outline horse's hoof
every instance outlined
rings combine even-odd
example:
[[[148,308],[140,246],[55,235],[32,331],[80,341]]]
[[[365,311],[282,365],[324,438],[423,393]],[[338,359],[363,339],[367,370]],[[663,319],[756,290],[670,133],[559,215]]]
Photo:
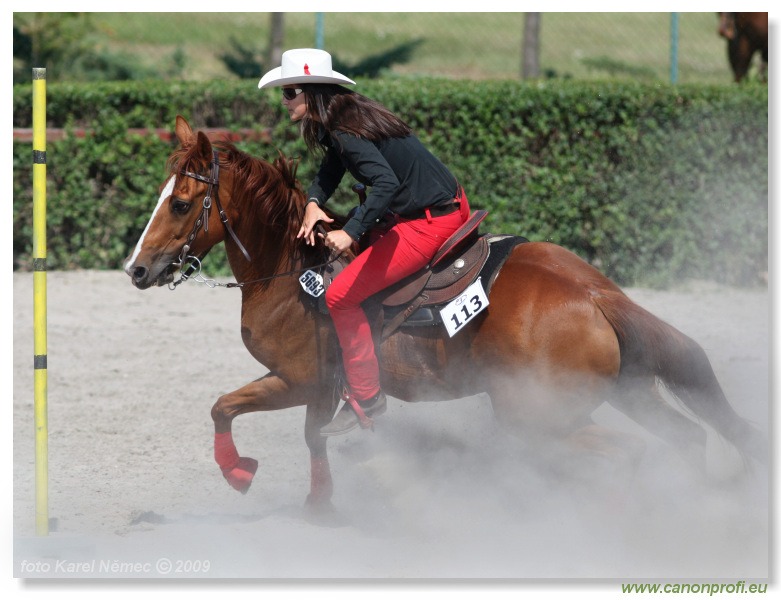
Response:
[[[348,520],[342,515],[338,511],[329,499],[318,498],[316,499],[310,494],[307,498],[304,507],[304,519],[311,524],[319,526],[332,527],[343,527],[349,524]]]
[[[258,467],[258,461],[254,459],[246,457],[240,457],[236,466],[230,469],[223,470],[223,474],[225,478],[232,487],[243,494],[246,494],[251,484]]]

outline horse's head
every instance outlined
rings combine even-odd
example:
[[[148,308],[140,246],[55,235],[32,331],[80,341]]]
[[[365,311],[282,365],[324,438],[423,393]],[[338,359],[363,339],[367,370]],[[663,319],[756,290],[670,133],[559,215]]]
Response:
[[[158,202],[133,252],[125,261],[124,270],[131,278],[134,285],[140,289],[163,285],[171,282],[175,271],[182,266],[187,256],[202,257],[213,246],[224,239],[224,230],[217,210],[212,208],[218,194],[219,178],[219,166],[210,141],[203,132],[194,133],[184,117],[176,117],[176,134],[182,146],[169,158],[170,176],[162,186]]]

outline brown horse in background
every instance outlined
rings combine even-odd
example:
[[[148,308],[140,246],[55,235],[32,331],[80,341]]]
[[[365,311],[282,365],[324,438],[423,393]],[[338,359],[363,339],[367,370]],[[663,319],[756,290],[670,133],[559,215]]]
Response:
[[[759,75],[761,80],[766,81],[768,57],[768,13],[764,12],[748,13],[738,13],[720,12],[718,34],[727,40],[728,58],[734,77],[735,82],[740,82],[748,73],[754,54],[758,52],[762,59]]]
[[[617,456],[631,464],[640,448],[630,436],[596,425],[590,414],[606,400],[686,455],[704,463],[705,429],[670,405],[658,391],[660,381],[699,419],[704,420],[745,455],[766,459],[766,441],[762,435],[736,414],[723,394],[706,355],[697,343],[632,302],[616,285],[576,255],[554,244],[530,242],[514,247],[490,291],[488,308],[452,339],[442,327],[400,328],[380,343],[381,385],[388,394],[404,401],[441,400],[489,393],[497,420],[530,442],[605,457]],[[170,174],[151,218],[125,268],[137,289],[169,284],[188,256],[200,257],[222,240],[242,295],[241,334],[247,349],[270,373],[218,399],[211,410],[216,434],[223,441],[230,432],[233,419],[242,414],[306,405],[305,438],[311,454],[311,490],[306,502],[311,507],[331,506],[332,482],[325,439],[318,430],[330,421],[339,398],[334,393],[334,374],[339,364],[338,345],[331,321],[303,297],[297,274],[322,260],[322,248],[309,248],[296,239],[307,198],[295,178],[295,163],[281,156],[273,164],[251,157],[227,142],[214,146],[203,132],[196,132],[179,116],[175,129],[182,146],[169,157]],[[230,437],[230,461],[217,461],[230,485],[243,492],[248,490],[258,462],[239,455]]]

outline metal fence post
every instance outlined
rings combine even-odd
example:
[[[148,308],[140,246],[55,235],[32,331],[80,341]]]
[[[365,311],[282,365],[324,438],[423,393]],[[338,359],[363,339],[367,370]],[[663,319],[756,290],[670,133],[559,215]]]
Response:
[[[324,13],[320,12],[316,12],[315,48],[318,49],[324,49]]]
[[[678,80],[678,52],[679,30],[679,13],[673,12],[671,15],[671,19],[670,36],[671,40],[670,55],[670,80],[672,84],[676,84]]]

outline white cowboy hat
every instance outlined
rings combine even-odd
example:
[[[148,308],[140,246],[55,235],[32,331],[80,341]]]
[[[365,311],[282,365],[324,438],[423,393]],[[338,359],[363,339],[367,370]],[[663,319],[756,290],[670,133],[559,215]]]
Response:
[[[258,88],[276,87],[293,84],[318,83],[355,84],[352,80],[332,69],[332,61],[331,56],[327,51],[316,49],[305,48],[289,50],[283,53],[280,66],[266,73],[259,82]]]

